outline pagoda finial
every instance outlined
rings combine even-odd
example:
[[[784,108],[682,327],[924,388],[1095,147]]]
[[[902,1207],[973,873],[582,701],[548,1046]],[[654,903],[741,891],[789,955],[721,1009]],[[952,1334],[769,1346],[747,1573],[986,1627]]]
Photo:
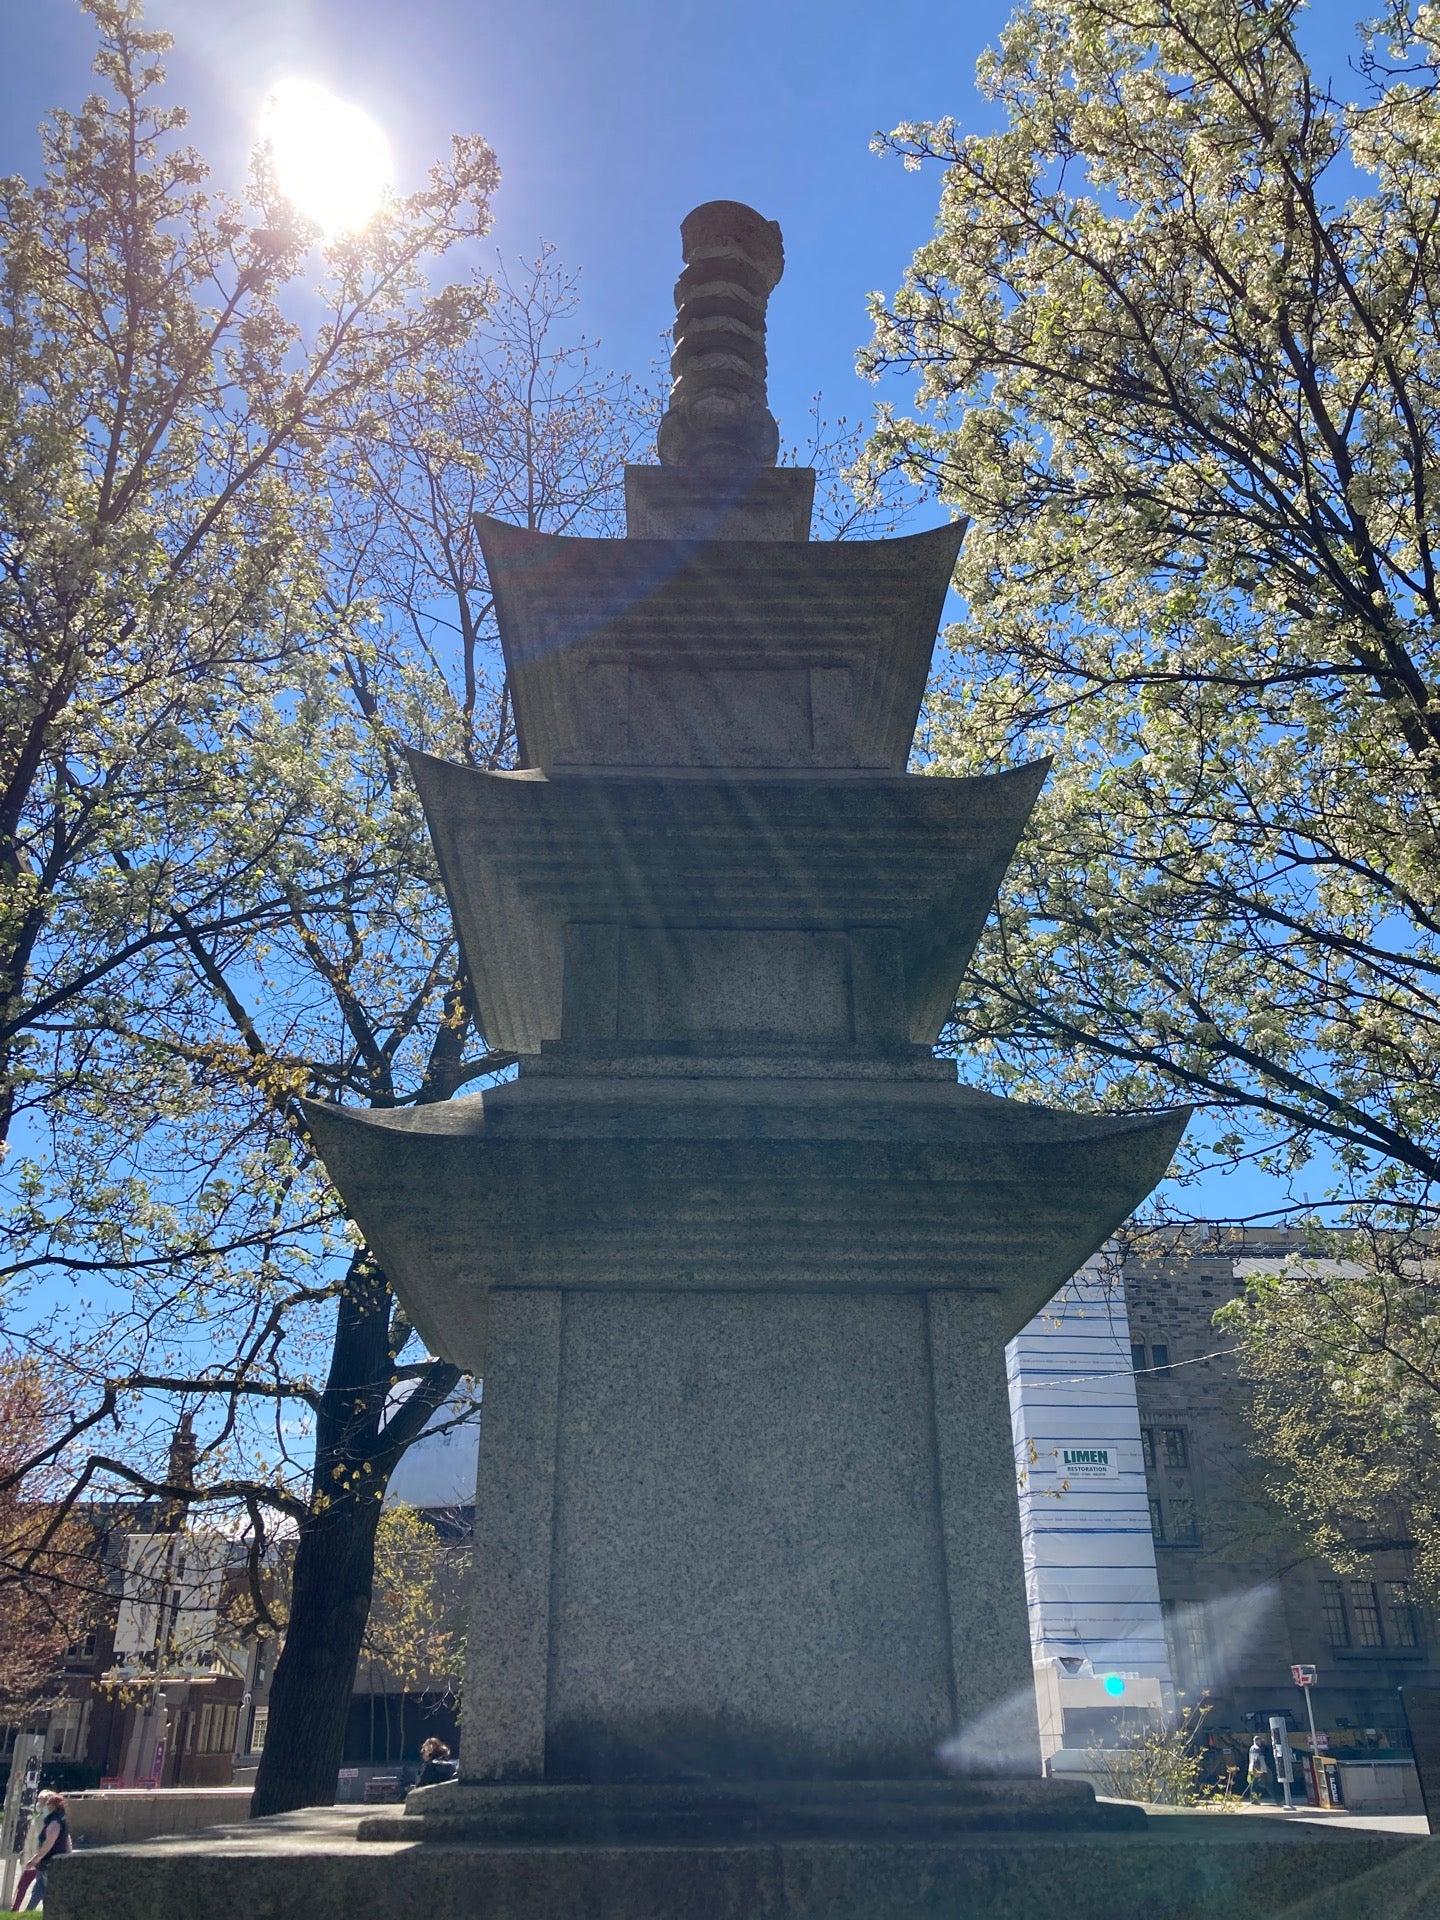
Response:
[[[742,203],[718,199],[695,208],[680,225],[685,266],[675,288],[677,307],[671,368],[675,380],[656,440],[661,465],[721,476],[775,466],[779,444],[778,427],[767,406],[765,329],[767,299],[783,273],[784,257],[780,227]]]

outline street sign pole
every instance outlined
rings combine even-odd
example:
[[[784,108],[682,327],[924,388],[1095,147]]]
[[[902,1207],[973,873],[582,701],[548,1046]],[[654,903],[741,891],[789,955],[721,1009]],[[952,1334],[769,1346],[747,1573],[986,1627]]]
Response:
[[[1317,1804],[1323,1806],[1327,1803],[1329,1795],[1323,1790],[1319,1754],[1319,1737],[1316,1730],[1312,1700],[1312,1690],[1318,1678],[1316,1667],[1308,1664],[1295,1664],[1291,1669],[1293,1679],[1305,1702],[1310,1741],[1310,1757],[1311,1771],[1315,1786]]]

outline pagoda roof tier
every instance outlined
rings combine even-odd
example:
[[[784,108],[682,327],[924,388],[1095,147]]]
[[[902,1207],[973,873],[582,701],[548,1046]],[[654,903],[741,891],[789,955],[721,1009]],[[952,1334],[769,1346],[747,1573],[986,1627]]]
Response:
[[[996,775],[965,778],[893,777],[882,780],[604,777],[548,781],[535,774],[488,773],[412,753],[411,761],[489,1044],[530,1056],[562,1036],[566,944],[576,928],[658,929],[710,935],[718,973],[734,974],[737,954],[726,930],[764,931],[766,960],[794,974],[805,958],[785,953],[785,935],[843,933],[852,948],[871,930],[893,929],[894,1040],[928,1045],[936,1038],[1049,766],[1042,761]]]
[[[941,612],[965,526],[958,522],[921,534],[875,541],[673,540],[571,538],[527,531],[481,515],[477,523],[495,600],[523,760],[551,775],[577,769],[717,767],[902,772],[910,750]]]
[[[331,1176],[429,1348],[465,1367],[483,1368],[486,1299],[491,1288],[530,1287],[696,1291],[957,1289],[1000,1294],[1007,1331],[1016,1332],[1107,1239],[1164,1174],[1186,1123],[1185,1111],[1122,1117],[1056,1112],[951,1084],[888,1089],[760,1083],[718,1091],[676,1080],[640,1088],[515,1084],[442,1106],[376,1112],[308,1102],[309,1123]]]

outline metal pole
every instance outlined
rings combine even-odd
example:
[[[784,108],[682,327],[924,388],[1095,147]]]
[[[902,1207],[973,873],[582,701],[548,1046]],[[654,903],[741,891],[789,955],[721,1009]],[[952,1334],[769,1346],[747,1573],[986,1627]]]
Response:
[[[1310,1738],[1311,1773],[1315,1783],[1316,1802],[1317,1808],[1324,1807],[1329,1796],[1323,1790],[1320,1759],[1316,1744],[1317,1740],[1312,1700],[1312,1688],[1308,1686],[1300,1689],[1305,1701]]]

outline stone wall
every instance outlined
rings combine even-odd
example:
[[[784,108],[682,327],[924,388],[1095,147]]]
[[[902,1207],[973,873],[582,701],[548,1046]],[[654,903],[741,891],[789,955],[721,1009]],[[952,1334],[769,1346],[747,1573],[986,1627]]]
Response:
[[[251,1787],[228,1787],[143,1790],[108,1790],[67,1795],[66,1801],[72,1834],[78,1847],[93,1848],[191,1832],[248,1818]]]

